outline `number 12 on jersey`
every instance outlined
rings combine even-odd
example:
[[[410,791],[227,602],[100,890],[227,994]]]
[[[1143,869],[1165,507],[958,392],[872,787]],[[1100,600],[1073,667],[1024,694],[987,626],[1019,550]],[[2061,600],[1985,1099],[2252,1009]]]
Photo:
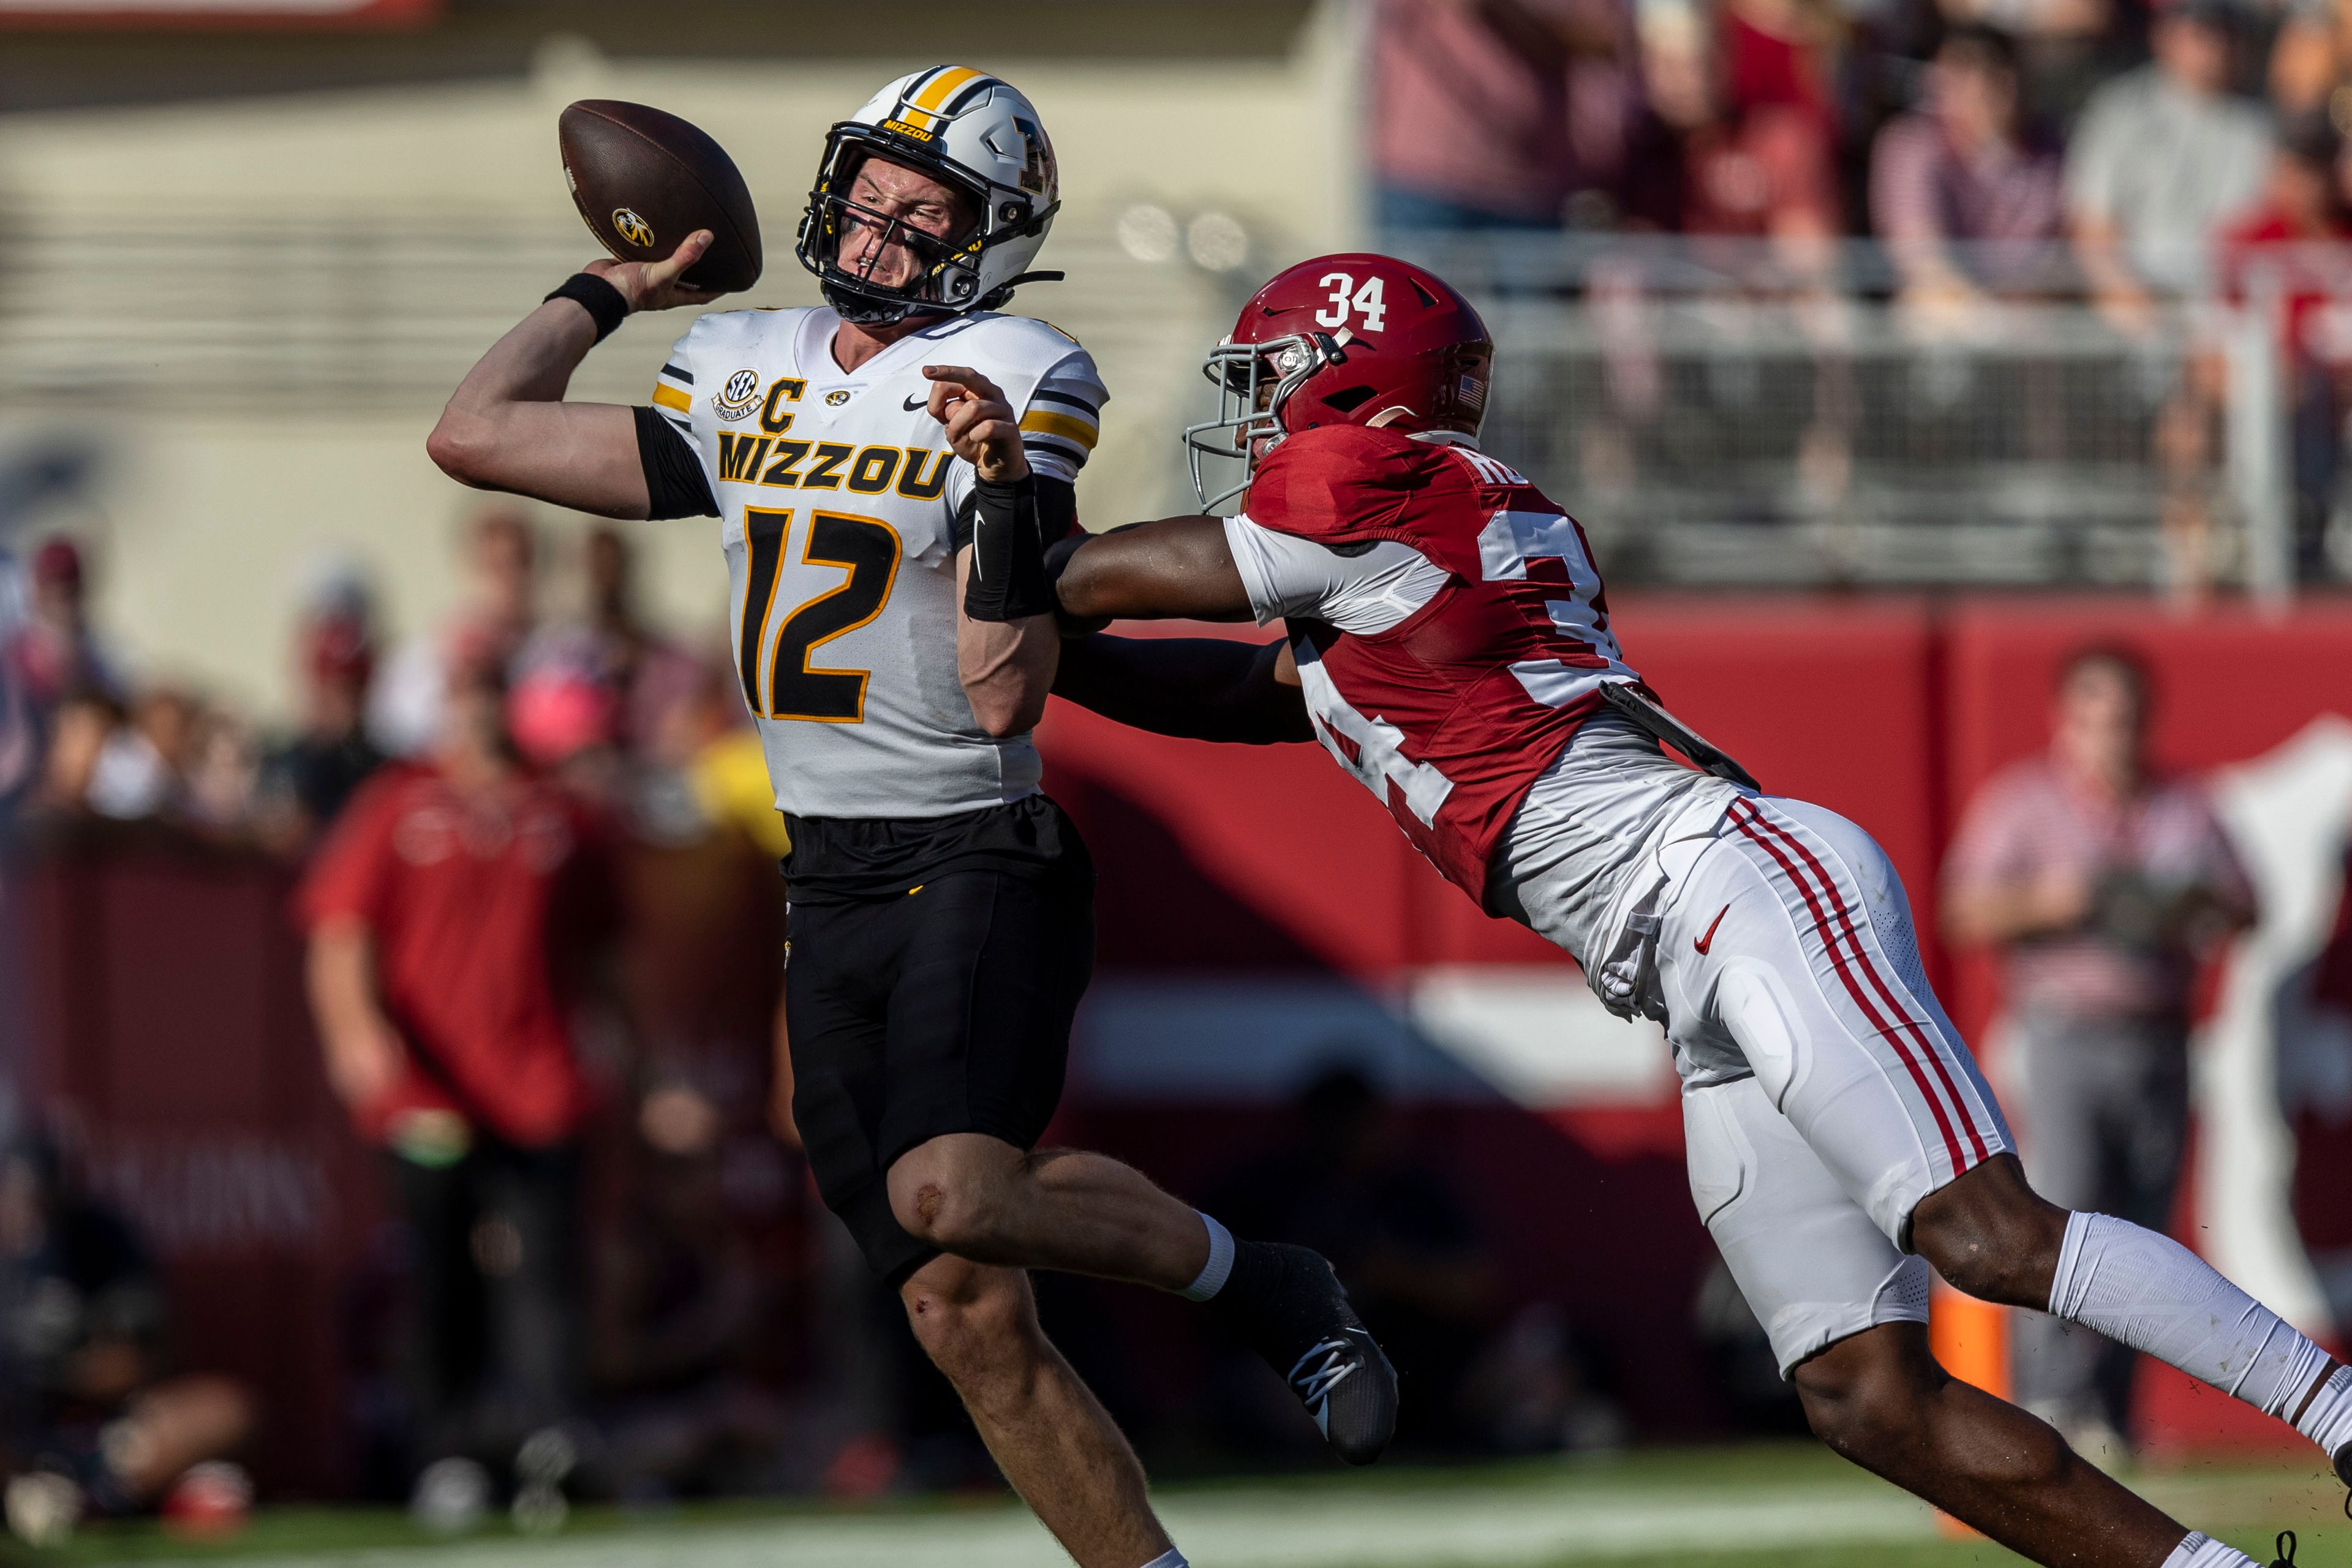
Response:
[[[801,547],[801,563],[845,569],[844,580],[770,622],[793,526],[793,510],[746,508],[744,531],[748,559],[738,645],[740,673],[748,704],[755,714],[772,719],[846,723],[861,722],[869,671],[812,668],[811,658],[819,647],[876,620],[889,598],[902,554],[900,537],[888,524],[870,517],[812,510]]]

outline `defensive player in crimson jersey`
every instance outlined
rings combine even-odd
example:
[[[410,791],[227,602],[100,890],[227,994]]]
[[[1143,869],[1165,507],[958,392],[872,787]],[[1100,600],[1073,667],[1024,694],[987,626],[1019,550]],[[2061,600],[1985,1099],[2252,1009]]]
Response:
[[[1905,893],[1883,850],[1854,824],[1811,804],[1774,797],[1660,708],[1621,647],[1582,531],[1533,486],[1476,446],[1493,345],[1473,308],[1433,274],[1382,257],[1343,254],[1289,269],[1255,295],[1207,367],[1222,391],[1221,417],[1186,432],[1194,452],[1241,459],[1243,513],[1165,520],[1055,546],[1049,562],[1066,618],[1284,619],[1287,638],[1276,644],[1076,637],[1066,646],[1055,690],[1129,724],[1206,740],[1317,740],[1383,801],[1413,844],[1489,914],[1519,921],[1570,952],[1612,1011],[1664,1022],[1682,1080],[1692,1194],[1819,1434],[1835,1448],[2038,1562],[2119,1568],[2218,1568],[2251,1560],[2170,1519],[2074,1455],[2049,1425],[1942,1373],[1927,1349],[1927,1265],[1972,1295],[2049,1312],[2104,1332],[2296,1425],[2346,1469],[2352,1456],[2352,1373],[2176,1242],[2110,1217],[2058,1210],[2027,1186],[1994,1095],[1924,979]],[[1664,739],[1702,767],[1671,761]]]

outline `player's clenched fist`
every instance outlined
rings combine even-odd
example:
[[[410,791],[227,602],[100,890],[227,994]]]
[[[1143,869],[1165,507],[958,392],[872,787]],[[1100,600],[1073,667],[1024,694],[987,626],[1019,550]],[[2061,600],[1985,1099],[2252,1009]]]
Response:
[[[928,405],[930,416],[942,423],[950,449],[971,464],[982,480],[993,483],[1014,483],[1030,473],[1017,418],[1001,389],[985,375],[968,366],[927,365],[922,373],[932,381]]]
[[[656,262],[622,261],[605,258],[589,262],[582,270],[604,279],[622,294],[632,312],[707,302],[719,297],[715,292],[681,287],[678,277],[707,251],[714,240],[711,232],[704,228],[691,233],[666,260]]]

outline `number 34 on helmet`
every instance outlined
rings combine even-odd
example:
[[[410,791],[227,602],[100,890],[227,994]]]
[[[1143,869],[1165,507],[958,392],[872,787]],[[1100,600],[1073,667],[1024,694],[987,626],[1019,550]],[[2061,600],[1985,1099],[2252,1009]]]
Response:
[[[1447,432],[1475,437],[1484,416],[1493,350],[1491,336],[1474,307],[1453,287],[1423,268],[1377,254],[1344,252],[1295,265],[1269,281],[1244,306],[1232,331],[1208,356],[1203,370],[1219,389],[1218,416],[1184,430],[1194,485],[1204,507],[1212,509],[1246,490],[1260,462],[1286,436],[1328,424],[1352,423],[1413,433]],[[1202,468],[1204,457],[1239,460],[1239,481],[1213,494]]]

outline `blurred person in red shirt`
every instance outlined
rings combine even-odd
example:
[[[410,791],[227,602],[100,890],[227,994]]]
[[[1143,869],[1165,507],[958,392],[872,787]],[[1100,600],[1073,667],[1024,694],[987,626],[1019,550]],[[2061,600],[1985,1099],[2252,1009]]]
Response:
[[[2156,1231],[2168,1230],[2187,1136],[2191,989],[2200,957],[2257,917],[2253,892],[2245,870],[2200,788],[2155,773],[2146,753],[2149,679],[2137,657],[2116,647],[2088,647],[2069,659],[2056,686],[2050,751],[1997,773],[1971,801],[1946,863],[1941,912],[1948,939],[2001,951],[2005,1007],[2021,1035],[2029,1118],[2023,1150],[2032,1187],[2054,1204],[2116,1215]],[[2134,1353],[2055,1319],[2030,1315],[2020,1323],[2016,1374],[2021,1399],[2088,1452],[2121,1452]]]
[[[1928,69],[1924,101],[1917,110],[1891,120],[1880,132],[1871,153],[1871,203],[1874,231],[1885,242],[1903,278],[1906,303],[1927,309],[1963,307],[1980,301],[1986,291],[2032,285],[2045,270],[2042,245],[2060,238],[2063,226],[2062,168],[2057,150],[2028,135],[2021,122],[2020,67],[2016,46],[2007,35],[1981,25],[1962,25],[1948,31]]]
[[[578,1388],[576,1142],[593,1099],[574,1037],[574,1014],[597,949],[614,921],[611,874],[601,823],[575,800],[519,767],[509,752],[500,684],[494,668],[462,663],[451,679],[436,749],[422,765],[389,767],[359,789],[320,852],[298,896],[310,942],[310,988],[330,1080],[363,1139],[378,1146],[413,1237],[417,1326],[409,1373],[422,1458],[503,1456],[521,1436],[571,1413]]]
[[[1819,268],[1841,228],[1830,117],[1796,57],[1764,46],[1776,42],[1750,24],[1732,18],[1717,29],[1703,7],[1672,3],[1648,7],[1641,19],[1641,47],[1646,108],[1634,129],[1624,205],[1632,226],[1689,234],[1772,238],[1780,241],[1801,270]],[[1746,59],[1744,96],[1733,95],[1735,46]]]
[[[62,534],[49,537],[35,552],[29,563],[29,614],[16,632],[6,652],[16,678],[37,710],[45,713],[61,701],[82,694],[100,694],[120,700],[125,690],[111,659],[105,655],[91,623],[84,556],[79,546]]]
[[[1633,89],[1622,63],[1632,56],[1622,9],[1606,0],[1382,0],[1373,21],[1371,58],[1377,221],[1388,230],[1558,229],[1579,186],[1605,187],[1622,153],[1622,129]]]

